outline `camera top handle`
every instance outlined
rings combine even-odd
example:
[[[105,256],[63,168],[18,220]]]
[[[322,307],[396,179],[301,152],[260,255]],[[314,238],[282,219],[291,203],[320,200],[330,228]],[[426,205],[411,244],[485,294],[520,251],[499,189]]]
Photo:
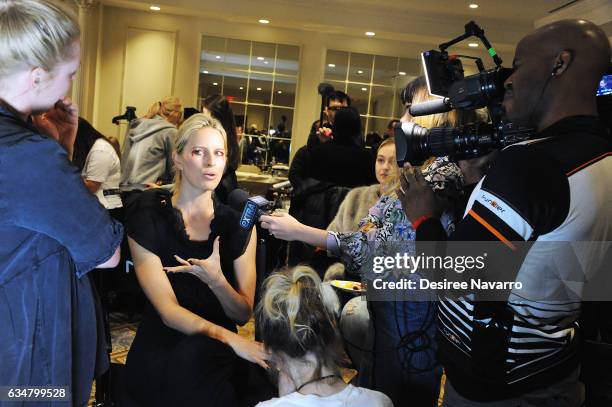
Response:
[[[465,33],[445,43],[439,45],[439,49],[444,53],[446,53],[446,49],[453,45],[466,39],[472,36],[474,36],[480,39],[487,49],[492,58],[495,63],[496,67],[500,68],[503,62],[489,42],[485,36],[484,30],[473,21],[471,21],[465,25]]]

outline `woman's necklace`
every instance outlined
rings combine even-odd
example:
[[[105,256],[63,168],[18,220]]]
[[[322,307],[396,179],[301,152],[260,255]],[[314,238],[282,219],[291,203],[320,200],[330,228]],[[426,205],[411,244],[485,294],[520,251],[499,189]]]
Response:
[[[304,387],[309,384],[321,381],[326,379],[333,378],[340,378],[340,376],[336,374],[332,374],[324,376],[318,378],[312,379],[308,381],[307,381],[298,387],[296,388],[296,392],[298,392]]]

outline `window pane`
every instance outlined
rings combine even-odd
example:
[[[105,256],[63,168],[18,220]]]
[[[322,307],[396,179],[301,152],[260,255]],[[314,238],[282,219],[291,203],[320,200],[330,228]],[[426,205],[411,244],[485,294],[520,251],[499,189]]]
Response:
[[[367,127],[368,118],[365,116],[361,116],[362,130],[362,137],[366,136],[365,135],[365,131]]]
[[[274,69],[276,46],[275,44],[255,42],[253,42],[252,47],[251,70],[255,71],[272,73]]]
[[[229,101],[230,100],[241,101],[246,101],[247,85],[247,74],[242,74],[235,72],[229,72],[224,75],[223,95],[227,97]]]
[[[244,133],[245,125],[245,115],[246,105],[239,103],[234,103],[230,102],[230,105],[235,118],[236,124],[237,127],[241,126]],[[241,132],[237,131],[238,135]]]
[[[325,70],[325,80],[334,80],[345,81],[347,77],[348,61],[348,53],[340,51],[328,50],[327,52]]]
[[[400,58],[399,65],[398,74],[401,76],[405,76],[401,73],[404,72],[408,76],[418,76],[422,74],[421,60],[419,59],[404,58]]]
[[[268,128],[270,108],[265,106],[247,105],[246,112],[246,121],[248,129],[249,134],[253,134],[253,130],[257,129],[256,130],[260,132],[266,132],[267,134]]]
[[[291,75],[298,75],[299,59],[299,47],[295,46],[283,45],[277,45],[276,73]]]
[[[251,73],[250,76],[248,98],[248,102],[250,103],[271,104],[272,79],[272,75],[258,74]]]
[[[250,56],[250,41],[246,41],[229,39],[227,41],[226,61],[225,66],[227,70],[240,70],[244,71],[248,70],[249,66]]]
[[[271,125],[273,125],[275,130],[275,137],[279,137],[290,138],[291,134],[293,115],[294,112],[293,109],[279,108],[272,108],[272,121]],[[283,116],[284,116],[286,120],[283,120]]]
[[[275,133],[274,137],[270,139],[270,163],[272,160],[276,163],[283,163],[287,164],[289,161],[291,131],[292,127],[293,113],[293,109],[286,109],[272,108],[272,123],[275,127]]]
[[[369,113],[370,115],[391,117],[393,114],[393,105],[394,89],[390,87],[373,86],[371,93],[370,108]]]
[[[349,75],[348,79],[351,82],[371,83],[372,71],[373,55],[369,55],[356,53],[351,53],[350,60]]]
[[[284,106],[288,106],[293,107],[295,102],[296,77],[275,76],[274,86],[273,103],[275,105]]]
[[[372,133],[374,132],[383,137],[386,131],[388,124],[391,120],[391,119],[374,118],[370,117],[369,119],[368,126],[368,133]]]
[[[219,75],[207,74],[200,74],[200,97],[203,99],[209,96],[214,94],[221,93],[223,77]]]
[[[375,66],[374,70],[373,83],[383,85],[392,86],[394,85],[394,81],[397,75],[398,58],[394,57],[379,56],[375,56]]]
[[[370,85],[350,84],[349,82],[347,92],[352,100],[352,106],[358,110],[360,114],[368,114],[368,101],[370,90]]]

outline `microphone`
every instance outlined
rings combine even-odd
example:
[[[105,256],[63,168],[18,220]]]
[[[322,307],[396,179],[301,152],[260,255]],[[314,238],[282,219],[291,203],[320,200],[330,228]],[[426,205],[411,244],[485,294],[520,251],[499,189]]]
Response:
[[[417,104],[413,104],[409,109],[409,113],[413,116],[421,116],[434,114],[447,112],[453,109],[449,98],[445,97],[446,98],[439,99]]]
[[[239,223],[241,228],[248,230],[252,228],[258,221],[260,216],[267,213],[275,208],[274,202],[271,202],[260,196],[256,196],[250,197],[247,191],[240,189],[236,189],[229,193],[228,200],[229,206],[238,211],[242,211]]]
[[[335,91],[335,90],[333,86],[327,83],[320,83],[318,86],[318,93],[322,96],[324,96]]]

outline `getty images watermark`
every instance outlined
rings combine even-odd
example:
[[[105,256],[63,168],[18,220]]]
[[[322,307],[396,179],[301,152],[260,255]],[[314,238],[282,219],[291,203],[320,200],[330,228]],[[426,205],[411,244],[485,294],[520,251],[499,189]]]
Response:
[[[371,286],[377,290],[403,290],[424,289],[447,290],[522,290],[523,284],[519,281],[489,281],[480,277],[470,277],[461,281],[452,281],[446,278],[438,279],[433,278],[429,279],[423,276],[429,270],[438,270],[453,271],[461,276],[464,272],[483,271],[486,267],[487,252],[477,256],[454,256],[426,255],[422,253],[418,255],[412,255],[405,253],[397,253],[393,256],[373,256],[372,273],[382,276],[372,279]],[[394,280],[387,277],[390,270],[397,274],[413,274],[419,270],[420,275],[417,280],[405,277]]]

